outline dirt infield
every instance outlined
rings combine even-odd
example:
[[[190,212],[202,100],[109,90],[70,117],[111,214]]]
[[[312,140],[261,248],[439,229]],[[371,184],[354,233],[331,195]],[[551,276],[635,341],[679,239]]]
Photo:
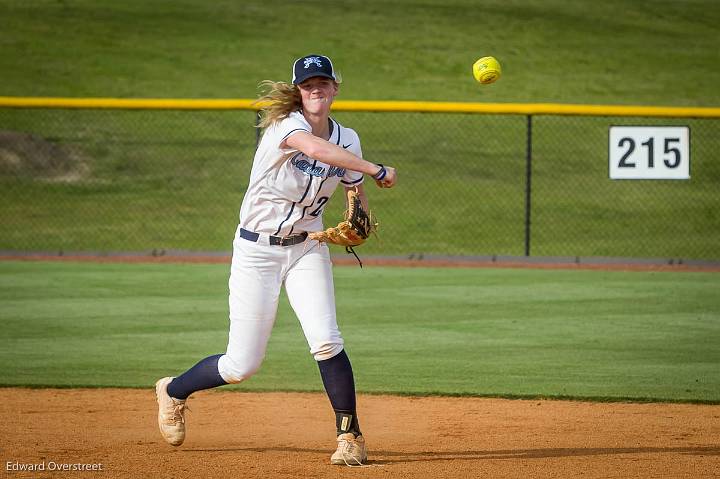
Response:
[[[720,476],[720,405],[596,403],[532,400],[508,400],[469,398],[358,396],[361,424],[368,442],[370,461],[366,467],[329,466],[329,456],[334,448],[334,417],[324,394],[275,393],[201,392],[189,399],[188,440],[178,449],[164,443],[157,432],[154,391],[110,389],[0,389],[2,467],[6,477],[108,477],[297,478],[301,477],[404,478],[540,477],[627,478],[634,477],[707,478]],[[19,471],[32,466],[46,470]],[[70,470],[58,472],[59,466]]]

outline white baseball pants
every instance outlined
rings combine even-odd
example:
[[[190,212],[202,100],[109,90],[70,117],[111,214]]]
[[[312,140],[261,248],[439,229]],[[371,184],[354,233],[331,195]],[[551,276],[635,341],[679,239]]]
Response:
[[[265,235],[255,242],[240,238],[236,231],[229,284],[229,310],[230,324],[229,339],[226,354],[219,359],[218,366],[221,377],[228,383],[238,383],[252,376],[259,368],[264,358],[268,341],[276,318],[280,289],[284,282],[290,303],[300,322],[311,352],[317,361],[332,358],[343,350],[343,341],[337,325],[331,262],[327,245],[310,240],[291,246],[269,245]]]

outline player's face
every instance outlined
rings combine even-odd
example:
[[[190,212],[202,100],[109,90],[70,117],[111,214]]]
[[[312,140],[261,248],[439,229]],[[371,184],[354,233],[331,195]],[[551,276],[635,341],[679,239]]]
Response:
[[[338,87],[336,82],[329,78],[323,77],[311,77],[298,85],[302,97],[303,109],[308,112],[317,114],[329,111],[332,102],[338,91]]]

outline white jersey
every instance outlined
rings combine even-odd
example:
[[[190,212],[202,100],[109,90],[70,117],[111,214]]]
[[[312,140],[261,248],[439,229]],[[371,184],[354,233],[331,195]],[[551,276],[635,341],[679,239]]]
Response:
[[[300,112],[293,112],[289,116],[266,129],[255,155],[248,188],[245,194],[240,211],[240,227],[250,231],[278,236],[283,236],[305,232],[319,231],[323,229],[322,214],[325,205],[340,182],[347,187],[363,183],[363,173],[328,165],[308,157],[298,150],[280,148],[280,144],[295,132],[302,131],[312,132],[312,128]],[[330,136],[329,141],[346,149],[356,155],[362,157],[359,137],[354,130],[344,127],[330,118]]]

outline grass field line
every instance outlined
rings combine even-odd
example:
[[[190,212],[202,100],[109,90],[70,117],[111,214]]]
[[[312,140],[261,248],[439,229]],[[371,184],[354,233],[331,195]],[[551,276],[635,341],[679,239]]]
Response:
[[[409,255],[407,256],[373,256],[361,257],[363,265],[376,266],[444,268],[516,268],[539,269],[565,269],[627,271],[704,272],[720,272],[720,261],[684,260],[680,259],[592,257],[539,257],[507,256],[437,256]],[[0,261],[54,261],[116,263],[185,263],[230,264],[231,254],[226,252],[160,252],[154,251],[149,253],[127,252],[88,252],[58,253],[40,252],[35,253],[4,251],[0,251]],[[334,266],[358,266],[357,260],[350,256],[333,254],[332,259]]]
[[[526,401],[532,401],[537,400],[594,403],[658,404],[685,404],[708,405],[720,405],[720,400],[704,399],[621,396],[605,396],[535,394],[517,394],[509,393],[505,394],[491,393],[456,393],[441,391],[406,392],[396,391],[374,390],[370,391],[358,391],[358,395],[371,396],[384,396],[418,398],[445,397],[458,398],[502,399]],[[51,383],[20,385],[9,383],[0,383],[0,389],[9,389],[20,390],[24,389],[37,390],[92,390],[103,389],[116,390],[135,390],[154,389],[154,383],[146,386],[133,386],[101,385],[78,383],[79,384],[60,385]],[[241,394],[288,393],[296,393],[326,395],[324,391],[318,388],[263,388],[241,389],[242,386],[230,386],[208,390],[211,393],[225,393],[229,392]]]

